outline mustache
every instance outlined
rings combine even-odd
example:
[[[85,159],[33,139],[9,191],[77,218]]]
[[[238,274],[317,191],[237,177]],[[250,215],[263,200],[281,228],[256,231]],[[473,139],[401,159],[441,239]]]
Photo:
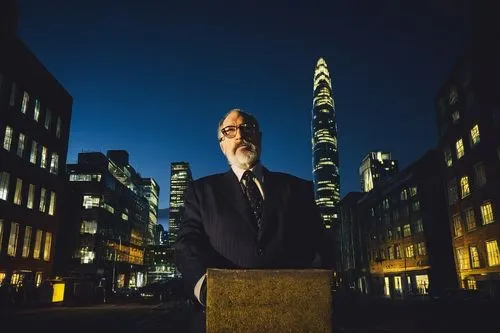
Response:
[[[255,151],[256,151],[257,148],[256,145],[249,141],[245,140],[241,140],[238,144],[236,144],[234,148],[234,152],[241,147],[246,147],[250,149],[248,150]]]

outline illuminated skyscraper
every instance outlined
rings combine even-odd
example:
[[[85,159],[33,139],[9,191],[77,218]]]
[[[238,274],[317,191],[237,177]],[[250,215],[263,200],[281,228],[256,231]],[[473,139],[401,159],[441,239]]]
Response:
[[[184,198],[185,193],[192,179],[191,171],[188,162],[173,162],[171,165],[170,192],[169,224],[169,245],[171,246],[174,244],[177,237],[183,212]]]
[[[312,141],[313,163],[313,178],[315,197],[316,203],[320,210],[321,215],[327,229],[331,228],[335,223],[340,223],[338,212],[338,204],[340,200],[340,189],[339,162],[337,142],[337,129],[335,117],[335,107],[332,95],[332,89],[331,80],[325,59],[321,58],[317,62],[314,75],[313,101],[312,116]]]
[[[142,195],[148,200],[149,206],[149,222],[147,227],[146,238],[146,243],[149,245],[153,245],[155,242],[154,236],[156,227],[158,223],[158,206],[160,190],[159,186],[153,178],[142,178],[141,181]]]
[[[397,174],[398,170],[398,166],[397,161],[391,159],[391,152],[386,152],[379,151],[375,152],[371,152],[366,155],[362,162],[359,170],[361,185],[361,190],[364,192],[368,192],[371,190],[381,182]]]

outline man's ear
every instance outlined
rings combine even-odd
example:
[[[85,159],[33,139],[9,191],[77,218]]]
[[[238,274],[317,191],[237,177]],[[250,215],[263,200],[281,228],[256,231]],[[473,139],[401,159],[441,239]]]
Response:
[[[224,146],[223,145],[223,141],[221,141],[219,142],[220,148],[221,150],[224,155],[225,155]]]

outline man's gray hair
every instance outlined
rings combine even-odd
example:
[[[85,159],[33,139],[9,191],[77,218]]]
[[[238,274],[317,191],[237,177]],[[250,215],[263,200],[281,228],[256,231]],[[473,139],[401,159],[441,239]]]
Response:
[[[229,116],[229,114],[233,112],[237,112],[243,116],[246,120],[247,121],[252,123],[255,124],[258,133],[260,131],[260,127],[258,122],[256,118],[251,114],[243,111],[243,110],[236,108],[230,110],[219,120],[218,124],[217,133],[217,138],[219,142],[222,136],[221,129],[221,128],[225,119]]]

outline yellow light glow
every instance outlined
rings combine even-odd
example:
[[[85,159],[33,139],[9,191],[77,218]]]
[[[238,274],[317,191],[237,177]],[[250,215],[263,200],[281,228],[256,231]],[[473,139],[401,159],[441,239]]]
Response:
[[[65,299],[64,298],[65,283],[61,282],[59,283],[54,283],[53,285],[53,289],[52,302],[61,302]]]

